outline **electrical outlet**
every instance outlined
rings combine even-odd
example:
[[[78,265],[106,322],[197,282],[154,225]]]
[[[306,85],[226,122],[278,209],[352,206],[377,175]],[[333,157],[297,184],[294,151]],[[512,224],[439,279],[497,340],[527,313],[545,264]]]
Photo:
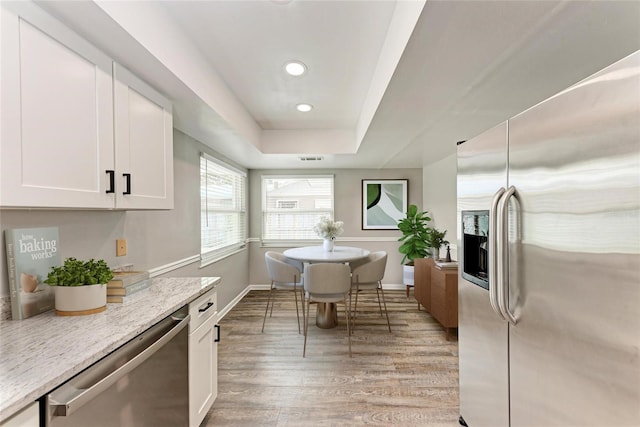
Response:
[[[117,257],[121,256],[125,256],[127,253],[127,248],[126,239],[117,239],[116,242],[116,255]]]

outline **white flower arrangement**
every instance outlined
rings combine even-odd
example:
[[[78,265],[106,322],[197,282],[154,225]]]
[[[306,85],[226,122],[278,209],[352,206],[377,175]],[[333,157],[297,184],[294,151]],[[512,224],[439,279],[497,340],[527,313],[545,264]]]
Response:
[[[335,238],[343,232],[343,227],[344,223],[341,221],[333,221],[329,216],[323,216],[317,224],[313,228],[314,232],[321,238],[326,239],[335,240]]]

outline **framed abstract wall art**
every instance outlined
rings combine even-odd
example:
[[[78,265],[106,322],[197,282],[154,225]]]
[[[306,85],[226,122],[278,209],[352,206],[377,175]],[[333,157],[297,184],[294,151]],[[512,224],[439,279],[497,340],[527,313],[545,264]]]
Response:
[[[362,230],[398,229],[397,222],[404,217],[407,209],[408,185],[408,180],[404,179],[388,179],[374,180],[362,179]]]

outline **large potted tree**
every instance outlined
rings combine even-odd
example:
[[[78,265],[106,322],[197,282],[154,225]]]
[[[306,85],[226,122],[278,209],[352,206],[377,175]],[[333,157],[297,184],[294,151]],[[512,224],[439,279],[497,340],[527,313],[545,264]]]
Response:
[[[429,244],[431,229],[427,224],[431,219],[426,212],[419,212],[416,205],[410,205],[407,210],[406,217],[402,219],[398,223],[398,227],[402,234],[398,241],[403,243],[399,246],[399,251],[403,256],[401,262],[403,265],[403,285],[414,285],[414,264],[413,260],[417,258],[423,258],[427,256],[430,246]]]

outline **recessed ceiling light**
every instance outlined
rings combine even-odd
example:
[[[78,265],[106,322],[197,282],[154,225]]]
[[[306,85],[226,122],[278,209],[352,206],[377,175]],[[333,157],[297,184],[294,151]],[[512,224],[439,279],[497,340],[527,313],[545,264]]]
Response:
[[[312,110],[313,106],[309,104],[303,103],[296,105],[296,109],[301,112],[308,112]]]
[[[303,63],[299,61],[290,61],[285,64],[285,70],[289,75],[296,76],[300,76],[306,73],[307,69],[306,65]]]

